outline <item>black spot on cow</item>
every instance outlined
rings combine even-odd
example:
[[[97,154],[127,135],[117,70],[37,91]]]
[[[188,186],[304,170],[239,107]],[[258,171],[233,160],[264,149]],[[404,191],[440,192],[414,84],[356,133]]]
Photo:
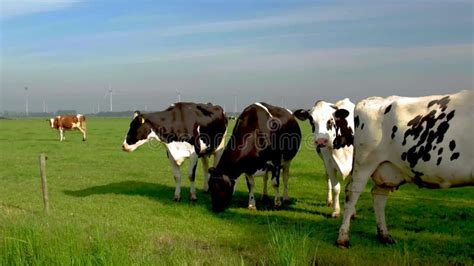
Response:
[[[395,133],[397,132],[398,128],[397,126],[393,126],[392,128],[392,132],[391,137],[393,140],[395,137]]]
[[[447,116],[447,121],[449,121],[454,117],[455,111],[454,109],[452,112],[451,110],[450,114],[449,112]]]
[[[348,111],[344,109],[339,109],[334,113],[335,121],[335,125],[336,137],[333,142],[333,147],[336,149],[341,148],[345,146],[349,146],[353,145],[353,140],[354,138],[353,133],[354,133],[352,129],[348,124],[348,122],[346,118],[349,114],[349,111]]]
[[[442,160],[442,157],[438,157],[437,161],[437,165],[441,165],[440,164]]]
[[[444,138],[444,134],[446,133],[449,128],[449,123],[445,121],[440,124],[438,128],[438,138],[436,143],[440,143],[442,142]]]
[[[409,121],[407,125],[410,126],[414,126],[419,124],[422,118],[422,115],[419,115],[417,116],[411,120]]]
[[[453,153],[450,159],[452,161],[459,158],[460,154],[459,152],[454,152],[456,153]]]
[[[391,104],[385,109],[384,114],[387,114],[391,109],[392,105]]]
[[[449,144],[449,147],[451,151],[455,151],[454,150],[456,146],[456,144],[454,140],[451,140]]]
[[[435,104],[439,105],[439,107],[443,112],[445,111],[450,100],[450,97],[448,96],[446,96],[438,100],[434,100],[429,102],[427,107],[429,108],[431,107]]]
[[[331,119],[327,121],[326,127],[329,132],[333,127],[334,125],[334,123]]]
[[[361,131],[363,129],[365,124],[363,123],[362,123],[361,127]]]
[[[428,152],[424,153],[424,154],[422,158],[424,161],[429,161],[431,158],[431,154],[430,156],[429,152]]]
[[[401,156],[401,158],[404,162],[405,161],[407,157],[407,153],[405,152],[403,152]]]
[[[359,116],[356,116],[354,119],[355,128],[358,128],[359,126],[360,121],[359,120]]]
[[[402,145],[406,145],[408,137],[412,138],[416,143],[408,149],[405,156],[402,155],[402,160],[410,162],[410,167],[414,167],[421,158],[424,161],[429,161],[431,158],[430,152],[436,149],[435,144],[441,143],[443,140],[445,135],[449,128],[449,121],[454,115],[454,111],[450,112],[447,116],[444,112],[446,109],[449,102],[449,95],[438,100],[433,100],[428,104],[428,108],[435,107],[424,115],[420,114],[416,116],[407,123],[408,129],[405,131]],[[455,144],[452,140],[453,144],[449,143],[451,151],[455,149]],[[442,154],[443,150],[441,147],[438,151],[438,155]],[[439,109],[443,112],[439,115],[435,116]],[[442,161],[438,158],[438,164]]]

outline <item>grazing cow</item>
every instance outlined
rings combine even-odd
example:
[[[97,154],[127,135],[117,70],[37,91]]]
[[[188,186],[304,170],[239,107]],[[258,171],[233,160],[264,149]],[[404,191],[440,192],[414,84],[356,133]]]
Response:
[[[81,114],[76,114],[78,115],[63,115],[57,116],[48,120],[50,123],[51,128],[57,129],[59,131],[60,135],[60,141],[61,141],[65,140],[64,131],[69,130],[74,130],[76,129],[80,131],[83,135],[83,141],[87,140],[86,139],[86,120],[85,116]]]
[[[301,140],[301,132],[297,122],[290,111],[264,103],[256,103],[247,107],[238,118],[231,137],[224,151],[221,159],[215,168],[210,169],[209,187],[212,199],[212,209],[217,212],[222,211],[229,205],[234,189],[236,180],[241,174],[245,174],[249,192],[249,209],[256,209],[254,193],[254,176],[264,174],[268,171],[272,173],[272,183],[275,190],[275,208],[279,209],[282,205],[279,193],[279,182],[280,170],[283,169],[284,192],[284,200],[288,200],[288,192],[287,185],[289,174],[290,163],[298,151]]]
[[[186,158],[190,159],[188,174],[191,183],[190,188],[190,199],[193,201],[197,200],[195,186],[195,172],[198,159],[200,157],[203,165],[204,183],[203,190],[208,191],[208,158],[212,153],[214,156],[214,166],[222,154],[227,126],[227,120],[221,107],[217,105],[180,102],[172,105],[164,111],[143,114],[136,110],[128,132],[122,146],[124,151],[131,152],[148,141],[154,139],[162,143],[166,146],[168,156],[175,180],[176,186],[174,196],[175,201],[180,201],[181,182],[180,167]]]
[[[473,168],[474,148],[472,136],[474,118],[473,113],[474,91],[463,91],[455,94],[413,98],[393,96],[386,98],[373,97],[363,100],[356,105],[354,114],[356,123],[354,139],[354,161],[351,180],[346,189],[346,201],[343,221],[339,231],[338,246],[347,247],[349,243],[349,236],[350,218],[354,212],[356,203],[370,176],[375,184],[372,191],[378,238],[381,242],[390,244],[394,242],[387,229],[384,210],[389,192],[394,190],[406,182],[414,183],[420,187],[433,188],[447,188],[474,185]]]
[[[352,142],[354,125],[353,118],[354,104],[346,98],[333,104],[323,101],[317,101],[313,107],[309,110],[298,110],[293,113],[299,120],[308,120],[312,127],[317,153],[324,163],[325,167],[328,186],[327,193],[327,206],[333,205],[333,211],[331,216],[335,218],[340,216],[340,206],[339,202],[340,186],[338,175],[344,180],[350,173],[352,168],[353,154],[353,149]],[[344,118],[349,122],[341,127],[337,126],[335,121],[340,118]],[[344,132],[351,138],[344,141]]]

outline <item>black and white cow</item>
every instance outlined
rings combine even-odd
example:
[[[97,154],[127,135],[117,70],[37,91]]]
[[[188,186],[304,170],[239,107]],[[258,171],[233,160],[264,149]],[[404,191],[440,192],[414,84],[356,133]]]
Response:
[[[340,211],[339,195],[341,190],[338,175],[344,180],[350,173],[352,168],[353,154],[353,147],[352,142],[354,125],[353,118],[354,105],[348,98],[339,101],[334,104],[323,101],[317,101],[311,109],[307,110],[300,109],[295,111],[294,114],[299,120],[308,120],[312,127],[317,153],[323,161],[325,166],[328,186],[327,191],[327,206],[333,205],[332,217],[339,217]],[[348,123],[338,127],[335,122],[339,119],[345,119]],[[350,139],[344,140],[344,133],[349,134]]]
[[[179,201],[181,186],[180,166],[186,158],[190,159],[188,175],[191,183],[190,188],[190,200],[197,200],[194,180],[195,182],[195,172],[198,159],[200,156],[203,166],[204,183],[203,188],[204,192],[208,190],[208,157],[214,153],[214,166],[216,164],[223,152],[227,122],[228,122],[221,107],[217,105],[180,102],[172,105],[164,111],[151,113],[145,113],[135,112],[133,119],[130,124],[130,127],[122,146],[123,150],[130,152],[134,150],[148,141],[154,139],[162,143],[166,146],[168,156],[175,180],[176,184],[174,196],[174,200]]]
[[[354,114],[356,123],[354,139],[354,161],[351,181],[346,188],[346,200],[344,215],[337,242],[339,246],[347,247],[349,243],[349,236],[350,218],[354,212],[356,203],[370,176],[375,184],[372,191],[379,240],[385,243],[395,243],[387,229],[384,210],[389,192],[395,190],[401,185],[407,182],[416,184],[420,187],[433,188],[447,188],[474,185],[473,168],[474,148],[472,136],[474,117],[473,113],[474,91],[463,91],[455,94],[412,98],[394,96],[386,98],[373,97],[363,100],[356,105]]]
[[[295,157],[301,142],[301,133],[298,123],[289,110],[263,103],[256,103],[246,107],[237,120],[234,130],[219,162],[216,167],[210,169],[209,187],[211,194],[213,211],[222,211],[229,205],[234,189],[236,180],[241,174],[245,174],[249,191],[249,209],[256,209],[254,193],[254,176],[264,174],[269,170],[272,174],[272,183],[275,190],[275,208],[280,208],[282,204],[279,193],[279,178],[281,169],[283,169],[284,193],[284,200],[288,200],[288,190],[287,185],[291,160]]]

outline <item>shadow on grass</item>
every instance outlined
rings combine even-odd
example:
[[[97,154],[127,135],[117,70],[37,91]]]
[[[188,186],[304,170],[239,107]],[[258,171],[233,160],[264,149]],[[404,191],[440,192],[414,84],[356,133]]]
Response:
[[[167,202],[172,202],[173,197],[174,193],[174,187],[165,186],[160,184],[144,182],[134,181],[124,181],[104,185],[94,186],[79,190],[64,190],[63,192],[67,195],[77,197],[85,197],[93,195],[111,194],[124,195],[142,196],[150,198],[158,201]],[[185,196],[186,188],[185,187],[181,187],[182,191],[182,198],[184,194]]]
[[[141,196],[165,203],[173,203],[174,192],[175,188],[170,186],[154,183],[135,181],[130,180],[121,182],[111,183],[104,185],[94,186],[79,190],[64,190],[63,192],[67,195],[77,197],[85,197],[93,195],[115,194],[120,195],[126,195]],[[239,207],[246,208],[248,203],[248,193],[239,191],[236,191],[233,197],[230,207]],[[273,197],[262,198],[261,194],[256,193],[257,203],[258,208],[262,210],[274,210],[273,203]],[[200,189],[196,189],[198,200],[195,204],[204,204],[209,211],[211,210],[211,202],[209,194]],[[189,187],[181,186],[181,201],[188,201],[189,193]],[[289,209],[296,202],[293,198],[283,204],[283,210]]]

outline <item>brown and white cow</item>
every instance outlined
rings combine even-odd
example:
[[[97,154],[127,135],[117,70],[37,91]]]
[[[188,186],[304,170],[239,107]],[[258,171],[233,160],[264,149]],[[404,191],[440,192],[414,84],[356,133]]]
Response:
[[[122,146],[123,151],[131,152],[150,140],[154,139],[165,145],[169,161],[172,169],[176,184],[174,196],[175,202],[181,199],[181,181],[180,166],[188,157],[190,160],[188,175],[190,182],[190,199],[193,201],[197,200],[195,185],[195,175],[198,159],[201,158],[203,169],[204,181],[203,190],[208,191],[208,159],[210,155],[214,155],[214,166],[222,154],[228,121],[222,109],[219,105],[185,102],[180,102],[172,105],[165,110],[160,112],[146,113],[135,112],[128,131]]]
[[[297,153],[301,142],[301,133],[298,123],[291,112],[286,109],[259,102],[245,108],[237,120],[231,137],[225,148],[221,159],[216,166],[210,169],[209,189],[211,193],[213,211],[218,212],[223,211],[230,203],[237,179],[240,175],[245,174],[249,193],[248,209],[256,209],[254,193],[254,175],[264,175],[264,196],[266,193],[266,172],[272,172],[272,183],[275,190],[275,208],[280,208],[282,204],[279,192],[279,179],[281,170],[283,170],[284,193],[283,200],[288,200],[288,183],[290,163]]]
[[[300,109],[295,111],[294,114],[299,120],[308,120],[312,128],[314,136],[314,143],[316,147],[316,152],[323,161],[325,166],[328,186],[327,187],[327,206],[333,205],[333,211],[331,217],[335,218],[340,216],[340,206],[339,202],[340,186],[340,179],[344,180],[350,173],[352,169],[353,155],[353,148],[352,143],[354,124],[353,113],[354,109],[354,105],[347,97],[333,104],[323,101],[317,101],[312,108],[308,110]],[[342,127],[337,126],[336,121],[341,117],[346,119],[348,123]],[[346,140],[342,138],[346,132],[351,138]]]
[[[81,114],[76,114],[78,115],[60,115],[55,117],[48,120],[50,123],[51,128],[57,129],[59,131],[60,135],[60,141],[61,141],[65,140],[64,131],[69,130],[79,130],[83,135],[83,141],[87,140],[86,139],[86,120],[85,116]]]
[[[473,172],[474,144],[472,137],[474,117],[473,113],[474,91],[463,91],[458,93],[449,95],[441,95],[413,98],[393,96],[386,98],[373,97],[363,100],[356,105],[354,115],[355,124],[354,145],[354,160],[351,181],[346,188],[346,204],[342,224],[339,231],[337,245],[347,247],[349,243],[349,230],[351,217],[355,211],[355,206],[359,197],[371,176],[374,183],[372,191],[373,201],[378,234],[378,238],[382,243],[395,243],[388,231],[385,220],[385,207],[389,192],[394,190],[404,183],[414,183],[420,187],[431,188],[445,188],[467,186],[474,186]]]

